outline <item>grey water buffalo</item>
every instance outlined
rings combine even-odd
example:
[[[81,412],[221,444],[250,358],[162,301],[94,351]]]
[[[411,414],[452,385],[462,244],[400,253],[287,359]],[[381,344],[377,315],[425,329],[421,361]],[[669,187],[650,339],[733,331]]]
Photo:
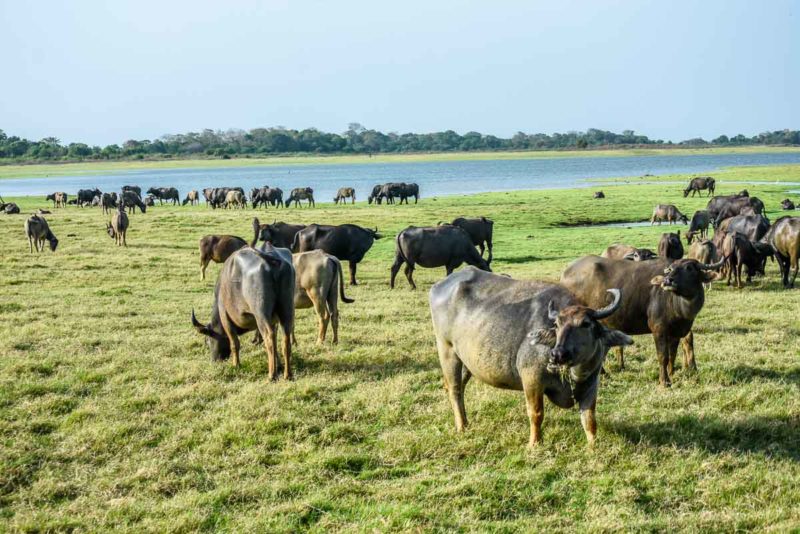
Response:
[[[140,197],[142,196],[142,192],[141,187],[134,185],[123,185],[121,189],[122,192],[128,191],[132,191],[134,192]]]
[[[688,224],[688,217],[680,212],[674,205],[669,205],[659,204],[654,207],[650,222],[652,226],[656,221],[660,225],[662,221],[666,221],[670,224],[681,222],[684,224]]]
[[[292,251],[296,253],[318,249],[334,256],[340,260],[348,262],[351,285],[357,285],[356,277],[357,265],[363,258],[372,246],[375,240],[381,237],[377,231],[351,224],[346,224],[335,226],[311,224],[297,232],[292,243]]]
[[[240,209],[238,208],[245,209],[247,204],[246,199],[243,193],[237,190],[231,190],[227,192],[223,206],[227,209]]]
[[[792,210],[796,209],[795,205],[789,198],[785,199],[781,202],[781,206],[782,210]]]
[[[0,202],[0,210],[7,215],[19,214],[20,210],[19,206],[13,202],[6,203]]]
[[[160,206],[165,201],[172,201],[172,205],[180,204],[180,196],[178,190],[173,187],[152,187],[146,191],[148,195],[152,195],[159,200]]]
[[[233,253],[247,245],[246,241],[239,237],[231,235],[206,235],[201,238],[199,242],[200,262],[201,280],[205,280],[205,272],[208,264],[212,260],[217,263],[224,263]]]
[[[187,193],[185,200],[183,200],[182,205],[190,204],[190,205],[194,206],[195,204],[199,204],[199,194],[197,190],[192,190]]]
[[[612,288],[613,302],[598,309],[586,307],[561,285],[536,281],[520,281],[467,267],[432,286],[429,299],[440,364],[448,396],[454,415],[456,431],[462,432],[468,424],[464,400],[465,388],[471,377],[494,387],[524,392],[530,424],[529,446],[535,446],[542,442],[541,427],[544,415],[544,395],[559,408],[570,408],[577,403],[581,414],[581,421],[588,443],[592,445],[596,438],[595,410],[601,370],[607,351],[612,347],[632,344],[632,339],[623,333],[606,327],[600,322],[619,311],[621,296],[618,290]]]
[[[707,196],[712,196],[715,190],[715,179],[711,177],[696,177],[691,180],[687,188],[683,191],[684,197],[688,197],[691,192],[692,197],[704,190],[708,190]]]
[[[85,206],[87,203],[91,203],[95,197],[99,197],[103,194],[99,189],[95,188],[96,189],[82,189],[78,191],[76,196],[77,200],[77,205],[81,207]]]
[[[306,225],[298,224],[292,224],[275,221],[271,224],[260,224],[259,219],[254,217],[252,224],[254,231],[254,237],[249,246],[255,247],[258,241],[269,242],[275,247],[284,248],[291,248],[297,233],[306,227]]]
[[[482,258],[476,249],[469,234],[460,227],[449,225],[432,227],[417,227],[411,226],[401,231],[396,238],[396,251],[394,263],[391,267],[390,288],[394,288],[396,277],[401,267],[405,264],[404,272],[412,289],[416,289],[416,285],[413,279],[413,272],[416,265],[428,268],[445,267],[448,276],[463,263],[474,266],[486,271],[491,271],[488,262]]]
[[[116,192],[110,193],[103,193],[101,197],[101,205],[103,213],[105,214],[109,213],[113,209],[117,209],[117,204],[118,198]]]
[[[231,358],[234,366],[239,368],[240,336],[246,332],[257,330],[262,339],[267,354],[268,374],[270,381],[278,378],[277,348],[277,328],[279,324],[283,334],[283,349],[284,379],[292,378],[290,337],[293,329],[294,317],[295,274],[290,253],[287,249],[276,249],[267,243],[262,250],[245,247],[237,251],[224,263],[216,284],[210,322],[204,325],[198,321],[193,310],[192,315],[192,324],[199,333],[207,337],[207,342],[214,362]]]
[[[107,223],[107,231],[109,236],[114,239],[117,246],[123,246],[127,247],[126,237],[129,226],[129,219],[122,204],[120,204],[113,216],[110,224]]]
[[[449,224],[462,228],[468,233],[474,245],[479,247],[481,257],[483,257],[485,249],[488,249],[488,256],[487,263],[491,264],[493,256],[492,253],[493,221],[485,217],[471,218],[458,217]],[[439,225],[444,224],[440,221]]]
[[[141,199],[138,194],[133,191],[125,191],[121,193],[120,205],[121,205],[128,209],[128,213],[135,213],[137,206],[142,213],[146,213],[147,206]]]
[[[38,252],[43,252],[45,240],[49,243],[51,251],[55,251],[59,241],[51,230],[45,218],[38,215],[33,215],[25,221],[24,227],[26,236],[29,240],[30,252],[33,253],[34,246]]]
[[[643,248],[638,248],[622,244],[612,244],[602,252],[601,257],[616,259],[622,259],[634,261],[647,261],[658,257],[656,253],[649,249]]]
[[[758,241],[767,233],[770,227],[770,221],[764,216],[760,214],[758,215],[740,215],[728,218],[722,221],[717,227],[716,232],[729,233],[738,232],[746,236],[749,241]]]
[[[669,261],[681,259],[684,254],[684,249],[680,237],[680,231],[674,233],[664,233],[661,237],[658,246],[658,256]]]
[[[689,246],[696,237],[699,240],[706,238],[710,220],[707,210],[697,210],[693,215],[685,236],[687,244]]]
[[[645,262],[634,262],[602,258],[597,256],[585,256],[571,263],[562,274],[560,282],[587,306],[599,306],[605,303],[607,289],[618,288],[622,291],[622,299],[619,312],[605,319],[606,326],[620,330],[629,335],[653,334],[659,362],[659,383],[667,387],[671,386],[675,359],[679,342],[684,346],[684,368],[696,370],[692,328],[695,318],[704,305],[705,293],[703,284],[712,282],[716,278],[714,272],[722,266],[722,262],[709,265],[690,259],[683,259],[670,263],[662,259]],[[620,368],[624,368],[623,350],[620,346],[618,354]]]
[[[279,188],[271,188],[267,186],[259,188],[255,188],[251,190],[251,204],[254,209],[261,205],[262,205],[266,208],[269,204],[275,207],[281,207],[283,203],[283,191]]]
[[[353,205],[356,200],[355,191],[353,187],[343,187],[338,190],[336,195],[334,198],[334,203],[338,205],[341,200],[342,204],[346,203],[346,199],[350,198]]]
[[[772,247],[781,272],[782,281],[784,288],[793,288],[800,268],[800,217],[793,217],[785,216],[777,219],[766,235],[762,238],[762,242],[768,244]],[[793,272],[790,280],[789,275],[792,268]]]
[[[401,182],[396,183],[387,183],[382,185],[377,197],[377,203],[380,204],[382,199],[386,200],[387,204],[395,204],[395,198],[399,198],[399,204],[405,203],[408,204],[408,198],[413,196],[415,199],[415,205],[419,199],[419,186],[415,183],[408,184]]]
[[[294,303],[295,309],[313,308],[317,316],[318,322],[318,330],[317,343],[322,344],[325,340],[329,322],[332,328],[333,343],[338,343],[338,332],[339,320],[338,301],[340,296],[343,302],[350,303],[355,301],[345,296],[341,263],[337,258],[320,250],[311,251],[293,254],[293,264],[295,271],[295,292]],[[294,340],[294,330],[292,336]]]
[[[746,190],[736,195],[724,196],[716,197],[712,198],[707,207],[712,225],[717,228],[722,221],[728,218],[740,215],[751,215],[762,214],[764,211],[764,205],[762,201],[756,197],[750,197]]]
[[[53,207],[55,208],[62,207],[66,207],[68,199],[67,193],[61,192],[56,192],[46,196],[46,200],[53,202]]]
[[[301,200],[306,200],[309,207],[315,207],[315,203],[313,195],[313,189],[309,187],[305,187],[303,188],[294,188],[285,201],[285,207],[289,207],[293,201],[296,208],[302,206]]]
[[[604,192],[602,191],[598,191],[593,194],[593,198],[596,199],[604,199],[606,198]]]

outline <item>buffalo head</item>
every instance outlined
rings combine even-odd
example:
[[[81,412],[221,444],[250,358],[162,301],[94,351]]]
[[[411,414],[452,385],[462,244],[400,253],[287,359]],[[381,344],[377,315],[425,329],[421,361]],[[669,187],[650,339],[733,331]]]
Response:
[[[674,262],[664,270],[664,275],[655,276],[651,281],[651,285],[658,286],[664,291],[672,292],[681,297],[692,298],[696,296],[698,291],[702,292],[704,283],[709,283],[716,279],[716,272],[724,263],[724,259],[714,264],[703,264],[693,259],[681,259]]]
[[[194,310],[193,309],[191,319],[193,327],[201,334],[206,336],[206,343],[209,348],[211,353],[212,361],[219,361],[229,359],[231,351],[230,344],[228,337],[223,333],[216,331],[211,323],[204,325],[197,320]]]

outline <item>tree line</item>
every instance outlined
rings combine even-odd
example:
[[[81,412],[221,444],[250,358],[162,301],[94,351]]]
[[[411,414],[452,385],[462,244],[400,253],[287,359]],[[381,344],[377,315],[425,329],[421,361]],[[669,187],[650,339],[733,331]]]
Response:
[[[155,140],[128,140],[120,145],[92,146],[85,143],[61,143],[59,139],[50,137],[34,141],[7,134],[0,129],[0,163],[31,162],[209,157],[220,158],[299,154],[383,154],[425,152],[538,150],[550,150],[635,147],[639,146],[660,147],[744,146],[749,145],[800,145],[800,130],[782,130],[763,133],[750,137],[740,134],[733,136],[722,135],[710,141],[700,138],[689,139],[676,143],[659,139],[654,140],[629,130],[618,133],[591,128],[586,131],[548,134],[542,133],[530,134],[518,132],[508,139],[470,131],[462,135],[452,130],[425,134],[384,132],[366,128],[353,122],[343,134],[323,132],[313,128],[298,130],[281,127],[218,131],[208,129],[198,132],[165,135]]]

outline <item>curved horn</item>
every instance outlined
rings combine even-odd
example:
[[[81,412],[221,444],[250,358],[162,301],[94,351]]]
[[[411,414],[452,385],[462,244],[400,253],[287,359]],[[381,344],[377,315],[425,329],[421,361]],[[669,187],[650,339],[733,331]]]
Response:
[[[711,264],[700,264],[700,269],[704,271],[711,270],[718,270],[725,262],[725,258],[724,258],[719,261],[715,263]]]
[[[194,328],[200,333],[204,335],[209,335],[207,327],[199,322],[196,317],[194,309],[192,309],[191,321]]]
[[[588,314],[593,318],[599,320],[607,317],[614,313],[619,308],[621,300],[621,289],[613,288],[606,291],[614,296],[613,301],[608,305],[598,310],[589,310]]]
[[[555,309],[553,300],[550,300],[548,304],[548,317],[551,321],[555,321],[558,316],[558,310]]]

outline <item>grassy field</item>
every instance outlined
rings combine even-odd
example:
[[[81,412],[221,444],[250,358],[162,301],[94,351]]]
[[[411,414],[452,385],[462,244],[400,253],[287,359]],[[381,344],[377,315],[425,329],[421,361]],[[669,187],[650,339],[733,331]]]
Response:
[[[57,252],[31,255],[23,235],[23,216],[0,216],[1,263],[0,336],[0,531],[128,531],[133,532],[355,530],[574,531],[647,530],[727,531],[757,529],[784,531],[800,529],[800,323],[798,319],[800,292],[781,289],[776,264],[769,264],[767,277],[740,291],[715,284],[694,327],[699,373],[689,376],[678,370],[672,389],[659,388],[653,342],[638,336],[621,373],[611,361],[599,391],[597,448],[588,450],[577,411],[545,406],[544,446],[528,451],[528,423],[522,395],[471,382],[465,395],[471,428],[457,436],[443,387],[429,317],[426,292],[444,271],[417,269],[418,292],[410,291],[401,275],[395,291],[387,289],[395,233],[409,224],[424,225],[461,215],[485,215],[495,219],[495,271],[517,277],[556,280],[568,261],[616,242],[654,247],[664,227],[570,227],[561,225],[647,219],[655,202],[673,202],[688,214],[705,206],[706,198],[684,199],[675,184],[605,186],[606,200],[594,201],[589,190],[520,192],[420,200],[419,205],[334,207],[258,212],[263,220],[359,224],[378,228],[383,235],[359,267],[360,285],[346,290],[357,302],[341,306],[340,345],[314,345],[315,320],[310,310],[298,310],[295,381],[267,382],[264,350],[245,342],[240,369],[210,362],[203,340],[190,326],[190,309],[208,320],[218,265],[212,264],[206,282],[199,281],[197,241],[205,233],[231,233],[249,237],[253,212],[161,207],[133,216],[126,249],[114,247],[99,209],[62,209],[47,218],[61,243]],[[749,187],[765,201],[772,220],[788,186]],[[16,199],[26,213],[45,205],[40,199]],[[739,190],[720,177],[718,193]]]
[[[186,159],[147,161],[106,161],[54,164],[0,165],[0,178],[42,177],[145,170],[184,168],[215,168],[305,164],[361,164],[490,160],[505,160],[580,157],[679,155],[698,155],[744,153],[773,153],[800,152],[800,147],[780,147],[752,146],[751,147],[650,149],[646,148],[627,149],[499,152],[462,152],[438,153],[359,155],[336,155],[328,156],[306,155],[224,159]]]

